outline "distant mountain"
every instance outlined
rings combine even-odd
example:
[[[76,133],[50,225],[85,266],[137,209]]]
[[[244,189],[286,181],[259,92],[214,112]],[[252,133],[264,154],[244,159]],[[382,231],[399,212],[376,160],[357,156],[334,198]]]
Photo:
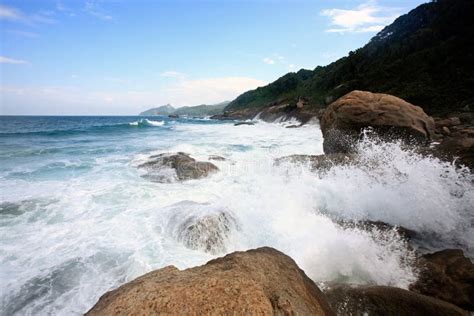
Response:
[[[178,108],[174,108],[173,106],[169,105],[162,106],[155,108],[150,109],[139,114],[139,115],[143,116],[164,115],[177,115],[200,116],[198,117],[205,116],[217,115],[223,113],[224,108],[231,102],[229,101],[225,101],[220,103],[211,105],[205,105],[205,104],[194,106],[186,106]]]
[[[229,104],[225,110],[228,115],[254,114],[266,107],[283,104],[296,104],[301,97],[307,101],[307,108],[322,108],[339,97],[355,89],[393,94],[421,107],[430,114],[441,114],[463,108],[474,109],[474,18],[474,0],[437,0],[419,6],[405,15],[401,16],[371,39],[367,45],[324,67],[318,67],[313,70],[301,70],[295,73],[289,73],[270,84],[242,94]]]
[[[175,108],[169,104],[165,105],[153,108],[150,109],[140,113],[139,115],[142,116],[146,116],[163,115],[167,115],[172,114],[175,110]]]

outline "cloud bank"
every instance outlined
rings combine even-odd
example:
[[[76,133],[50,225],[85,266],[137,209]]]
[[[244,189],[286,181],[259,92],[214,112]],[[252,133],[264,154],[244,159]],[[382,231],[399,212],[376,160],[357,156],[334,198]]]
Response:
[[[330,18],[332,27],[326,30],[326,32],[335,33],[352,33],[377,32],[383,29],[383,27],[393,22],[400,14],[400,9],[379,6],[375,1],[369,1],[358,6],[354,9],[338,9],[336,8],[323,10],[320,14]]]
[[[0,115],[14,115],[31,114],[56,115],[60,114],[71,115],[135,115],[142,111],[154,106],[170,103],[176,106],[207,104],[212,104],[227,100],[231,100],[246,91],[266,84],[266,82],[257,79],[245,77],[220,77],[222,78],[184,79],[179,81],[164,88],[155,91],[143,90],[129,90],[125,89],[109,91],[93,91],[73,86],[54,86],[42,87],[30,86],[26,87],[12,86],[0,86]]]

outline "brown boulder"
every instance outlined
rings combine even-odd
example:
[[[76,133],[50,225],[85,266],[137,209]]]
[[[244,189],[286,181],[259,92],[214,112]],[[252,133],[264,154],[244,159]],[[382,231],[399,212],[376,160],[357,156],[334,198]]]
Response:
[[[170,175],[167,171],[172,168],[175,172],[176,177],[179,181],[202,178],[220,170],[215,165],[209,162],[205,162],[197,161],[188,154],[181,152],[176,153],[167,153],[151,156],[151,160],[138,166],[139,169],[144,169],[149,172],[143,176],[151,180],[151,181],[164,183],[171,182]]]
[[[402,139],[409,143],[418,142],[426,142],[432,139],[434,132],[434,120],[426,114],[421,107],[415,106],[401,99],[391,95],[374,93],[355,90],[343,96],[328,106],[321,119],[321,128],[324,138],[323,146],[325,153],[350,152],[354,151],[357,142],[363,129],[371,126],[377,134],[385,139]]]
[[[272,248],[265,247],[244,252],[237,252],[210,261],[205,265],[181,271],[171,266],[151,272],[114,290],[103,295],[98,302],[86,315],[152,315],[156,314],[195,315],[333,315],[317,286],[310,280],[291,258]]]
[[[337,315],[344,315],[361,316],[365,315],[378,316],[376,315],[384,316],[388,315],[399,316],[425,315],[440,316],[459,315],[468,316],[467,312],[452,304],[430,297],[398,288],[383,286],[374,286],[352,287],[348,285],[338,285],[324,292],[326,298]]]
[[[474,266],[470,259],[466,258],[461,250],[452,249],[448,249],[431,254],[424,255],[421,259],[422,269],[418,281],[410,286],[410,290],[426,295],[432,296],[452,303],[465,309],[474,311]]]

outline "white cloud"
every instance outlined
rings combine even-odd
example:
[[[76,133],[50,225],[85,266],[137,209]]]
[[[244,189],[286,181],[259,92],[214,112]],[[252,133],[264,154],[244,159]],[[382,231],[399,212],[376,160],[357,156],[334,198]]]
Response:
[[[2,56],[0,56],[0,63],[11,64],[27,64],[28,62],[24,60],[15,59]]]
[[[326,30],[326,32],[341,33],[348,33],[353,32],[357,33],[364,32],[376,32],[381,30],[384,26],[393,22],[401,13],[399,9],[384,7],[377,5],[376,1],[369,1],[360,5],[354,9],[327,9],[322,11],[321,14],[330,18],[332,27]]]
[[[263,62],[269,65],[273,65],[275,62],[274,60],[268,57],[264,57],[266,58],[263,58]]]
[[[5,6],[4,5],[0,5],[0,19],[14,20],[18,20],[22,19],[22,15],[20,11],[14,8]]]
[[[34,14],[25,14],[18,9],[10,7],[4,5],[0,5],[0,19],[13,21],[20,22],[25,24],[32,25],[40,23],[49,24],[53,24],[57,22],[52,16],[54,15],[54,11],[41,11]]]
[[[92,16],[105,21],[113,21],[114,19],[111,15],[107,14],[99,5],[97,1],[91,0],[89,0],[85,2],[85,6],[84,8],[85,12]]]
[[[154,90],[128,90],[123,88],[105,91],[101,90],[97,91],[90,89],[73,86],[49,86],[45,87],[31,86],[0,86],[0,114],[45,114],[88,114],[93,115],[106,114],[134,115],[151,106],[170,103],[176,106],[195,105],[205,103],[210,104],[233,99],[243,92],[266,84],[267,83],[253,78],[243,77],[225,77],[221,78],[208,78],[192,80],[184,80],[178,81],[165,88]]]
[[[186,77],[186,74],[177,71],[171,70],[167,70],[169,71],[165,71],[161,73],[160,72],[160,76],[169,78],[182,79]]]

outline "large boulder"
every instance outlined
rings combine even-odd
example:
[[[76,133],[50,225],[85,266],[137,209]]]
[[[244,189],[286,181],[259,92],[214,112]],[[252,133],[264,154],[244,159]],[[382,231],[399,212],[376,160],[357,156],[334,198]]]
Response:
[[[383,286],[372,286],[352,287],[348,285],[337,285],[324,292],[326,298],[328,302],[337,315],[343,315],[362,316],[366,315],[375,316],[379,315],[384,316],[388,315],[395,316],[429,315],[434,316],[468,316],[467,312],[454,305],[444,301],[423,295],[398,288]]]
[[[274,249],[265,247],[244,252],[235,252],[224,257],[212,260],[202,266],[181,271],[172,266],[154,271],[103,295],[98,302],[86,315],[153,315],[158,314],[193,315],[333,315],[318,288],[295,263],[291,258]]]
[[[422,269],[418,281],[410,286],[410,290],[426,295],[432,296],[452,303],[468,310],[474,311],[474,266],[470,259],[465,257],[462,250],[452,249],[445,250],[425,255],[421,258]]]
[[[188,154],[181,152],[176,153],[166,153],[150,156],[151,160],[140,165],[137,167],[148,172],[142,176],[155,182],[159,182],[163,183],[167,182],[171,182],[174,178],[181,181],[186,180],[203,178],[219,170],[215,165],[209,162],[205,162],[197,161]]]
[[[323,147],[325,153],[332,153],[343,152],[341,153],[353,152],[363,130],[368,127],[373,128],[376,133],[383,138],[394,139],[403,139],[409,143],[420,142],[426,142],[432,139],[434,132],[434,121],[422,109],[394,96],[386,94],[381,94],[355,90],[345,95],[329,105],[322,117],[320,122],[324,140]]]

